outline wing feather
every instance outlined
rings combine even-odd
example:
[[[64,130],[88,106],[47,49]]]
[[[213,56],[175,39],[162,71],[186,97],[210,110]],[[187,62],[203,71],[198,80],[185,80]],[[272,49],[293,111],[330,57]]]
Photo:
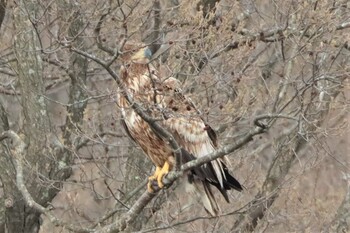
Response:
[[[162,82],[162,88],[160,88],[163,92],[160,99],[160,103],[167,115],[162,123],[174,136],[177,141],[190,156],[184,156],[189,160],[209,154],[216,151],[217,145],[217,137],[214,130],[204,121],[199,112],[191,100],[182,94],[180,82],[176,79],[171,77]],[[226,159],[216,159],[202,166],[194,171],[195,175],[199,176],[208,181],[220,190],[227,201],[228,201],[226,190],[233,188],[240,191],[242,188],[238,181],[229,174],[227,167],[224,161]]]
[[[128,128],[126,123],[124,119],[122,119],[120,120],[122,127],[123,125],[123,127],[125,131],[129,137],[129,138],[136,143],[136,140],[134,138],[131,134],[129,128]]]

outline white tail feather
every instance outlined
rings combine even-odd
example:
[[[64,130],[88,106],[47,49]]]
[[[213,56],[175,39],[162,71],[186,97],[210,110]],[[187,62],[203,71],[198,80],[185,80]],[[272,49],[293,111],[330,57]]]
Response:
[[[202,203],[204,207],[210,215],[215,216],[217,216],[220,210],[218,205],[208,184],[200,180],[193,180],[193,182],[192,183],[186,182],[186,184],[185,188],[186,192],[190,194],[191,197]]]
[[[219,182],[221,187],[223,187],[223,181],[224,177],[225,179],[227,178],[222,176],[225,174],[222,166],[221,162],[218,161],[220,160],[214,160],[212,161],[211,162],[213,166],[213,168],[215,172],[215,174]]]

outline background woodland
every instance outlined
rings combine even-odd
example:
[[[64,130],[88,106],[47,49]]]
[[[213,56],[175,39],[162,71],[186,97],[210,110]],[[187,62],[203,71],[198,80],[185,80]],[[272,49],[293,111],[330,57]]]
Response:
[[[65,0],[0,0],[0,232],[138,232],[350,232],[349,82],[350,68],[350,2],[346,0],[220,0],[199,0],[193,1],[171,0],[103,0],[99,1]],[[221,214],[217,217],[210,217],[199,203],[191,202],[176,181],[167,189],[153,195],[146,193],[147,178],[154,168],[138,147],[129,139],[119,123],[120,111],[116,103],[118,74],[121,64],[119,55],[124,43],[142,43],[149,46],[154,54],[152,61],[164,77],[175,77],[181,81],[184,93],[189,96],[218,135],[222,155],[227,153],[231,164],[229,169],[245,188],[243,192],[229,192],[231,203],[220,200]]]

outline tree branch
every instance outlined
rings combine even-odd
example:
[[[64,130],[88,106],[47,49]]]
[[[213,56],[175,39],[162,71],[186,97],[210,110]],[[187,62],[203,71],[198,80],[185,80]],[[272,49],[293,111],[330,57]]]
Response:
[[[163,178],[163,182],[167,187],[171,185],[175,180],[182,176],[184,172],[204,164],[218,158],[233,152],[245,145],[252,140],[254,136],[265,132],[265,130],[259,127],[255,127],[248,133],[243,137],[231,145],[226,146],[220,149],[215,152],[191,161],[181,166],[180,171],[171,171],[168,175]],[[100,233],[112,233],[119,232],[123,231],[126,227],[134,221],[138,215],[155,196],[160,189],[155,187],[155,193],[151,193],[145,192],[141,196],[130,209],[129,211],[125,213],[121,219],[114,223],[102,228],[102,229],[96,232]]]
[[[154,54],[158,51],[161,46],[161,42],[159,42],[160,39],[162,35],[161,34],[161,7],[160,2],[159,0],[155,0],[152,5],[150,11],[151,14],[148,22],[145,22],[150,25],[150,31],[145,37],[142,41],[150,45],[149,47],[152,52],[152,54]]]
[[[116,53],[115,52],[114,50],[104,45],[103,45],[102,41],[103,41],[100,34],[102,26],[106,18],[112,11],[111,6],[108,6],[107,11],[106,13],[101,14],[101,15],[96,26],[94,30],[95,38],[96,43],[99,49],[106,52],[111,56]]]
[[[253,208],[250,208],[248,212],[240,217],[235,223],[233,228],[234,232],[247,231],[252,232],[258,224],[258,221],[264,217],[266,212],[272,205],[279,195],[281,188],[283,182],[290,169],[292,166],[293,162],[302,149],[304,149],[308,142],[309,135],[314,133],[314,130],[322,124],[330,108],[330,97],[335,98],[338,94],[340,90],[340,85],[332,94],[331,96],[327,96],[327,100],[325,100],[323,108],[319,110],[317,106],[311,102],[309,108],[308,106],[300,117],[304,120],[299,120],[292,132],[279,140],[279,148],[276,153],[275,158],[268,171],[267,175],[260,191],[251,202],[252,205],[256,204],[261,198],[267,199],[266,201],[257,205]]]

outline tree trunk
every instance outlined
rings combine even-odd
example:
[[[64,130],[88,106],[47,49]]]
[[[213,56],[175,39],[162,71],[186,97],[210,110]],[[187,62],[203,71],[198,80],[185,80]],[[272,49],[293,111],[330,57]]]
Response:
[[[70,176],[73,159],[71,152],[68,148],[72,148],[73,129],[77,129],[83,118],[83,113],[87,103],[84,99],[88,96],[83,91],[86,81],[87,59],[76,55],[71,57],[70,75],[72,82],[70,93],[67,122],[64,128],[64,147],[52,130],[51,124],[47,110],[47,105],[45,97],[45,89],[43,77],[43,64],[41,43],[38,36],[39,30],[35,22],[39,13],[39,2],[32,1],[19,1],[14,11],[14,27],[17,33],[14,42],[14,52],[16,56],[16,71],[20,87],[23,124],[21,135],[26,144],[24,170],[26,186],[35,201],[45,207],[50,203],[60,190],[62,185],[61,180],[65,180]],[[6,232],[38,232],[40,228],[40,214],[32,208],[27,206],[16,186],[15,179],[16,175],[9,147],[5,146],[3,154],[0,158],[0,175],[4,188],[4,200],[7,204],[5,205],[6,227]],[[68,34],[73,38],[79,33],[82,26],[82,18],[76,17],[70,25]],[[83,40],[79,38],[75,41],[83,47]],[[69,9],[74,9],[68,4]]]

